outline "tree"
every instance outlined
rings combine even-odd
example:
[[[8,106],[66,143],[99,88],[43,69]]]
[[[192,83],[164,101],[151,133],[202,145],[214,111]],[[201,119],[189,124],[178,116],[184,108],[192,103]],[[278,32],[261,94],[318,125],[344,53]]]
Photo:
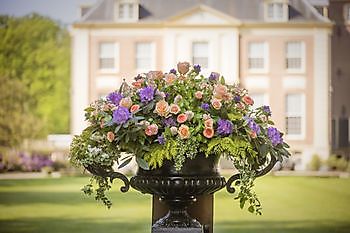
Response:
[[[69,130],[69,102],[70,48],[70,42],[67,30],[51,19],[34,14],[23,17],[17,18],[6,16],[0,16],[0,78],[1,83],[0,98],[0,146],[11,146],[18,145],[19,141],[18,138],[29,137],[36,137],[45,136],[49,133],[67,133]]]

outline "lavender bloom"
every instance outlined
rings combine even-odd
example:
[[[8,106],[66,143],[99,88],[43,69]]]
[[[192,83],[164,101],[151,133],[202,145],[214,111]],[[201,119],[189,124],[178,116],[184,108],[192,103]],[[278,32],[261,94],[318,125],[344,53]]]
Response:
[[[248,125],[249,128],[258,135],[259,133],[260,135],[260,127],[252,118],[248,117],[245,117],[243,118],[247,121]]]
[[[265,105],[264,107],[263,105],[263,111],[269,116],[271,116],[271,112],[270,107]]]
[[[113,112],[113,117],[112,121],[117,124],[121,124],[125,123],[131,118],[131,114],[127,108],[120,106],[115,110]]]
[[[209,111],[210,107],[211,106],[207,103],[202,103],[201,106],[202,109],[206,111]]]
[[[217,81],[219,78],[220,74],[216,72],[211,72],[210,77],[209,75],[209,80],[212,81]]]
[[[172,73],[176,75],[177,72],[176,69],[175,70],[174,68],[170,70],[169,73]]]
[[[283,142],[283,140],[280,133],[277,129],[273,127],[269,127],[267,131],[267,134],[272,143],[273,146],[275,146]]]
[[[107,99],[108,100],[114,104],[117,105],[119,105],[120,102],[123,97],[120,93],[116,92],[111,92],[113,93],[108,94]]]
[[[167,127],[176,126],[176,121],[171,117],[167,118],[166,117],[163,121],[163,124]]]
[[[241,97],[239,96],[234,96],[233,100],[237,103],[241,101]]]
[[[158,141],[159,144],[164,145],[166,141],[165,137],[162,135],[164,134],[160,135],[157,137]]]
[[[195,72],[198,73],[201,71],[201,66],[199,64],[195,64],[193,67]]]
[[[151,101],[152,99],[153,101],[154,95],[154,88],[150,86],[146,86],[148,87],[143,87],[145,88],[140,89],[139,94],[142,103]]]
[[[219,135],[226,135],[224,136],[230,135],[233,131],[233,123],[231,121],[223,119],[219,119],[217,123],[218,127],[217,126],[217,131]]]

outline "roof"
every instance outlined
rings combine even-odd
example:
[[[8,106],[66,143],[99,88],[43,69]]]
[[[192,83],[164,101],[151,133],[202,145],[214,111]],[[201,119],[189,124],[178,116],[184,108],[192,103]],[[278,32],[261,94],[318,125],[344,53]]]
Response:
[[[190,9],[203,5],[217,11],[243,22],[247,22],[264,23],[264,0],[175,0],[139,0],[139,22],[147,22],[151,23],[168,21],[168,19],[176,16]],[[288,0],[289,22],[330,22],[329,20],[318,13],[308,0]],[[76,23],[116,23],[114,19],[114,4],[119,0],[101,0],[96,3],[84,17]]]

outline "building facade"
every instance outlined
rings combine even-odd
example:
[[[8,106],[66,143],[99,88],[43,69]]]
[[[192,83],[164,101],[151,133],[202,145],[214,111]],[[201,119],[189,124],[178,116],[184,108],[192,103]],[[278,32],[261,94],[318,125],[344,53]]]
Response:
[[[73,50],[72,57],[72,134],[79,133],[85,126],[83,109],[92,101],[105,95],[119,86],[124,78],[129,81],[139,73],[151,70],[161,70],[166,71],[174,68],[179,61],[189,61],[194,64],[201,64],[203,73],[208,75],[210,71],[220,72],[230,84],[237,82],[249,90],[250,95],[255,99],[255,105],[270,105],[273,110],[273,117],[277,126],[285,131],[286,139],[291,146],[296,169],[304,169],[314,153],[326,159],[330,151],[331,126],[330,75],[330,38],[333,24],[306,0],[177,0],[101,0],[84,13],[80,21],[73,24],[71,29]]]

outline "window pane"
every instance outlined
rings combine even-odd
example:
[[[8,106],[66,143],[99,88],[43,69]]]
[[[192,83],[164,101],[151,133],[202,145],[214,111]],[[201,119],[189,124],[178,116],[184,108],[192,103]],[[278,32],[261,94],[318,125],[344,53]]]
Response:
[[[302,43],[300,42],[288,42],[286,46],[286,67],[289,69],[300,69],[302,66]]]
[[[286,123],[285,121],[286,129],[286,133],[294,135],[303,133],[302,132],[302,113],[303,109],[302,100],[302,95],[298,94],[290,94],[286,96]]]
[[[136,68],[141,70],[152,69],[152,63],[153,59],[152,54],[152,43],[146,42],[148,43],[137,43],[136,46]]]
[[[192,56],[192,60],[193,64],[199,64],[204,68],[208,68],[208,65],[209,47],[207,42],[193,42],[192,47],[192,51],[193,55]]]
[[[120,19],[128,19],[133,18],[133,6],[134,8],[133,4],[129,3],[122,3],[119,5],[118,14]]]
[[[281,3],[275,3],[275,9],[276,17],[274,18],[279,19],[283,19],[283,4]]]
[[[253,43],[249,43],[249,52],[248,65],[249,69],[263,69],[265,65],[265,43],[263,42],[255,42]]]
[[[99,48],[99,68],[102,69],[111,69],[115,68],[115,43],[111,43],[107,42],[109,43],[100,43]]]
[[[286,134],[292,135],[296,135],[301,134],[301,117],[286,117]]]

